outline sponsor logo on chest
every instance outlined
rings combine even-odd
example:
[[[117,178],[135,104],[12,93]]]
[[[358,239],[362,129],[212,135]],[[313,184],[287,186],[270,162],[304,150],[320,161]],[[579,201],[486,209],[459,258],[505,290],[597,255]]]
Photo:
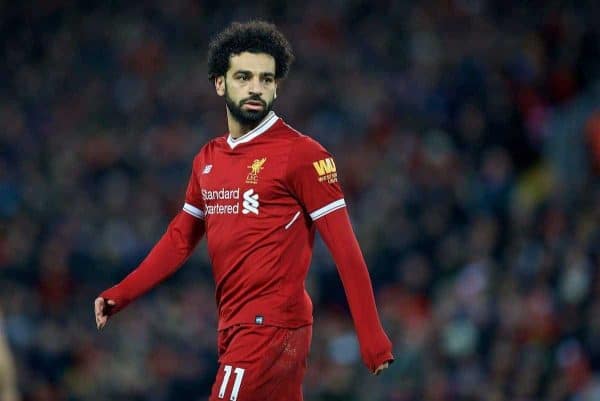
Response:
[[[216,189],[202,189],[201,192],[205,207],[205,213],[207,216],[214,215],[236,215],[240,213],[240,209],[243,215],[253,215],[258,216],[260,207],[259,195],[253,187],[244,191],[242,188],[222,188]],[[258,159],[254,159],[247,167],[249,170],[246,175],[245,183],[257,185],[260,175],[268,158],[264,157]],[[212,170],[212,165],[207,165],[201,174],[207,174]]]
[[[247,190],[240,195],[240,188],[230,189],[222,188],[218,190],[212,190],[202,189],[201,193],[205,206],[205,215],[222,215],[239,214],[240,210],[240,202],[242,207],[242,213],[245,215],[250,214],[259,215],[259,206],[260,208],[259,196],[253,188]]]

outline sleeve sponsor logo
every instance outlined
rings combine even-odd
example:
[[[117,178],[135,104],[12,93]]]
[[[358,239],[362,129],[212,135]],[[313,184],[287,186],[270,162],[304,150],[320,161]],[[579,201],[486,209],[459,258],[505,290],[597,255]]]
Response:
[[[332,184],[337,182],[337,175],[336,166],[333,158],[329,157],[330,158],[323,159],[313,162],[313,165],[316,171],[319,178],[319,182],[326,182]]]

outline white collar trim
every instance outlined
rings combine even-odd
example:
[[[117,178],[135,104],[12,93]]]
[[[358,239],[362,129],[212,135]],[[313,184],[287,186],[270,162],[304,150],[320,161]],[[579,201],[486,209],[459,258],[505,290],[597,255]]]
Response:
[[[270,111],[264,119],[253,129],[240,137],[235,139],[229,134],[227,138],[227,142],[231,149],[234,149],[238,145],[242,143],[246,143],[252,140],[269,129],[276,123],[279,118],[274,112],[275,111]]]

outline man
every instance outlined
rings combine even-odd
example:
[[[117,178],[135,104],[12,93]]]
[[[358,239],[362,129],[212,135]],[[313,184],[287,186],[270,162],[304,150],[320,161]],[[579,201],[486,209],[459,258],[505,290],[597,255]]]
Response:
[[[108,318],[177,270],[190,255],[200,239],[206,235],[216,288],[216,299],[219,313],[218,334],[219,370],[210,397],[211,401],[223,399],[245,401],[302,400],[301,386],[312,334],[312,305],[304,284],[311,258],[315,229],[319,231],[334,258],[344,286],[358,335],[363,361],[374,374],[378,374],[392,362],[391,344],[379,321],[368,271],[350,223],[333,158],[316,142],[291,128],[271,110],[280,80],[286,76],[293,57],[289,43],[273,25],[258,21],[243,24],[234,23],[211,42],[209,49],[209,79],[214,83],[217,94],[225,99],[229,133],[206,143],[194,160],[183,209],[170,224],[166,232],[141,265],[117,285],[103,292],[94,302],[98,328],[104,327]]]

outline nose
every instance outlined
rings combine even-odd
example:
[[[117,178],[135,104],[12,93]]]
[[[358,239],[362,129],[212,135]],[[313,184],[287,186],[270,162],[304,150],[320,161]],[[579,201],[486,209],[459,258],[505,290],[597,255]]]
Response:
[[[254,77],[250,80],[248,88],[250,94],[258,94],[258,95],[262,94],[261,83],[259,77]]]

